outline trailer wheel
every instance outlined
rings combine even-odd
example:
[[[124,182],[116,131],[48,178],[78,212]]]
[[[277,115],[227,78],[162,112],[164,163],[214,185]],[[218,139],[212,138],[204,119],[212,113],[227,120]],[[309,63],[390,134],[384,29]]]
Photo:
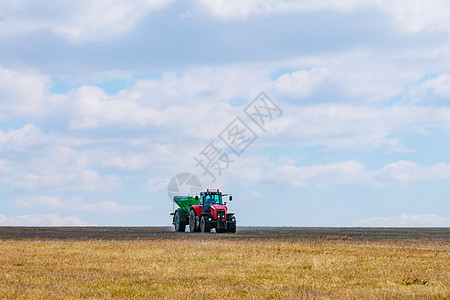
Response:
[[[201,218],[200,225],[200,229],[202,233],[209,233],[211,229],[206,221],[206,219],[203,215]]]
[[[175,227],[175,231],[180,232],[185,232],[186,222],[181,220],[178,209],[175,214],[175,221],[174,223]]]
[[[190,231],[191,232],[199,232],[200,230],[196,225],[196,212],[192,209],[190,213],[189,223]]]

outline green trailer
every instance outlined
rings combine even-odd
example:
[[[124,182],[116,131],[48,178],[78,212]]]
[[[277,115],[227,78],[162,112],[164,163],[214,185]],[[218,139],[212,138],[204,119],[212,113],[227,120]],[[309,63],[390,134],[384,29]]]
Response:
[[[173,215],[173,223],[175,227],[175,231],[180,232],[185,232],[186,225],[189,223],[189,218],[190,210],[192,205],[198,205],[200,200],[196,200],[195,197],[187,196],[174,196],[173,201],[178,205],[178,209],[174,212],[170,214]]]

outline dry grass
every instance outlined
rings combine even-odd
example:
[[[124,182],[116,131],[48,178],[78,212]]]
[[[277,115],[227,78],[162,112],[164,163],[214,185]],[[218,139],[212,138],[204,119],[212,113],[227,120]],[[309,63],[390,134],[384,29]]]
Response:
[[[97,298],[151,298],[196,299],[277,298],[291,299],[316,298],[350,298],[354,299],[387,298],[449,298],[450,280],[449,276],[450,248],[448,241],[361,241],[332,239],[310,240],[293,240],[217,238],[206,238],[196,235],[195,239],[188,236],[175,239],[121,241],[29,240],[22,241],[12,240],[0,240],[0,298],[78,298],[82,297]]]

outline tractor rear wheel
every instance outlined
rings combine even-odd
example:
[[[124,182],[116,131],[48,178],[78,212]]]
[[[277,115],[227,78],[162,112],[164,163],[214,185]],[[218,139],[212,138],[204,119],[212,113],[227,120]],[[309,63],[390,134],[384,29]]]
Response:
[[[198,227],[196,227],[196,218],[197,216],[195,211],[191,209],[189,221],[190,232],[198,232],[200,231]]]
[[[202,233],[209,233],[211,229],[209,226],[209,225],[206,221],[206,219],[203,215],[201,218],[200,225],[200,229]]]
[[[182,221],[180,215],[179,211],[177,209],[175,216],[175,231],[180,232],[185,232],[186,222],[187,221]]]

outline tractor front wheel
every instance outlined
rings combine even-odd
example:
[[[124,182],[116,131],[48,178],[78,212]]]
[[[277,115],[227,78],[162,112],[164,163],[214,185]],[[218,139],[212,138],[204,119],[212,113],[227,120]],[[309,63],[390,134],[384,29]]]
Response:
[[[210,229],[209,225],[206,221],[206,219],[203,215],[201,218],[200,224],[200,228],[202,233],[209,233],[211,229]]]
[[[227,226],[227,231],[225,232],[230,233],[236,233],[236,223],[234,222],[229,222]]]

